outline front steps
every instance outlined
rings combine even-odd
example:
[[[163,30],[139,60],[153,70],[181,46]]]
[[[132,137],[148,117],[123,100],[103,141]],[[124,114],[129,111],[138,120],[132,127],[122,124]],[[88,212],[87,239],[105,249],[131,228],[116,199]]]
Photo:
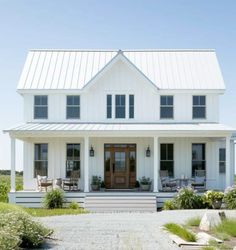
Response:
[[[84,206],[88,211],[95,212],[129,212],[133,211],[138,212],[157,212],[156,194],[152,193],[127,193],[123,192],[115,193],[110,193],[106,192],[104,193],[90,193],[86,194]]]

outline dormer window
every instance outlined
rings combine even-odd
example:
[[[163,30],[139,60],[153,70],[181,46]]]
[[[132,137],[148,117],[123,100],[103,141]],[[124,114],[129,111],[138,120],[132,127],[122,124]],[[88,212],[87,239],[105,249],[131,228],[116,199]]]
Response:
[[[67,96],[67,100],[66,115],[67,119],[80,119],[80,96]]]
[[[129,117],[130,119],[134,118],[134,95],[129,95]]]
[[[47,119],[48,117],[48,96],[44,95],[36,95],[38,96],[34,96],[34,119]]]
[[[193,119],[205,119],[206,117],[206,96],[193,96],[193,108],[192,108]]]

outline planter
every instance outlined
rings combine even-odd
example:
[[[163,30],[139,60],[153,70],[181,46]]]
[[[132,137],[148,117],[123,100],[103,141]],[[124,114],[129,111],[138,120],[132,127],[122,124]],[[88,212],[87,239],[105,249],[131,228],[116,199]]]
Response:
[[[222,199],[220,200],[216,200],[212,202],[212,207],[215,209],[220,209],[222,204]]]
[[[100,187],[100,185],[98,184],[91,184],[91,187],[93,191],[99,191]]]
[[[144,191],[149,191],[150,189],[150,184],[140,184],[141,190]]]

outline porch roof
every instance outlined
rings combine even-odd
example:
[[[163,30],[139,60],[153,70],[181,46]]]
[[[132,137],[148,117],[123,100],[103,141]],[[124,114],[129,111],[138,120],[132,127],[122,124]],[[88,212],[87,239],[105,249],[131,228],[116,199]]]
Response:
[[[177,137],[184,134],[195,136],[228,136],[232,136],[232,133],[236,131],[236,129],[223,124],[207,123],[174,123],[170,124],[156,123],[26,123],[6,129],[4,132],[9,133],[14,136],[19,137],[25,136],[36,137],[37,135],[58,136],[76,135],[91,136],[115,135],[146,136],[161,135],[163,136],[168,135]]]

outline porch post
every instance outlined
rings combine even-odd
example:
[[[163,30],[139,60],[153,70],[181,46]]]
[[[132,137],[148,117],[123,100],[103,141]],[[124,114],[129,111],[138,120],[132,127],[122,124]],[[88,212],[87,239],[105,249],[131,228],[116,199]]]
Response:
[[[230,186],[231,184],[231,158],[230,141],[231,137],[229,136],[227,137],[226,138],[226,168],[225,179],[226,177],[225,182],[226,188]]]
[[[159,170],[158,172],[159,166],[159,161],[158,157],[159,153],[159,144],[158,137],[156,136],[154,136],[154,140],[153,155],[153,161],[154,173],[153,188],[153,192],[158,192],[158,188],[159,174]]]
[[[85,136],[84,139],[84,192],[89,192],[89,140],[88,136]]]
[[[15,192],[15,138],[11,136],[11,190],[9,191],[14,192]]]

